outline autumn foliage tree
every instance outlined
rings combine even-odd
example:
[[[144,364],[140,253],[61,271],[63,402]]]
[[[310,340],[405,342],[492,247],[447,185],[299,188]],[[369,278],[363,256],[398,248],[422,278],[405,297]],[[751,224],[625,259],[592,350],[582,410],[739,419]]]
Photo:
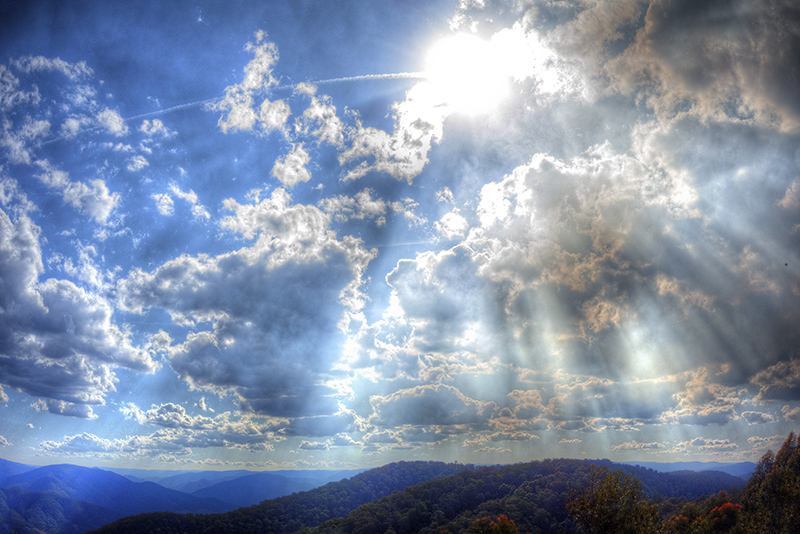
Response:
[[[489,517],[480,518],[474,521],[467,531],[467,534],[519,534],[519,531],[513,520],[509,519],[506,515],[500,515],[496,522]]]

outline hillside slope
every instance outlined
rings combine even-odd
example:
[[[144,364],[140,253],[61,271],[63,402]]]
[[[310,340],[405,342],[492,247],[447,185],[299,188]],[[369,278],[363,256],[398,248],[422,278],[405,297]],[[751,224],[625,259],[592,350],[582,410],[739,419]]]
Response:
[[[443,530],[463,533],[479,517],[505,515],[515,521],[521,532],[578,532],[578,527],[566,509],[566,503],[585,486],[592,464],[626,472],[641,481],[646,494],[662,499],[678,497],[691,499],[723,490],[736,490],[745,485],[741,479],[721,472],[696,473],[692,472],[662,473],[651,470],[613,463],[606,460],[547,460],[536,462],[467,471],[442,479],[421,484],[360,507],[345,517],[329,521],[312,530],[311,534],[375,534],[393,531],[399,534],[435,534]]]
[[[44,493],[86,502],[112,510],[123,516],[153,511],[169,510],[184,513],[205,513],[218,512],[230,508],[225,503],[212,499],[204,499],[166,488],[151,482],[135,483],[120,475],[107,471],[67,464],[62,464],[43,467],[7,478],[2,485],[6,487],[17,487],[28,492]]]
[[[226,513],[209,515],[147,514],[126,518],[99,529],[97,533],[126,533],[137,534],[143,532],[191,533],[195,532],[218,533],[255,533],[272,532],[278,534],[292,533],[304,527],[318,525],[330,519],[344,516],[359,506],[419,483],[450,475],[473,467],[460,464],[421,462],[398,462],[364,472],[349,479],[330,483],[313,490],[264,502],[260,504]]]

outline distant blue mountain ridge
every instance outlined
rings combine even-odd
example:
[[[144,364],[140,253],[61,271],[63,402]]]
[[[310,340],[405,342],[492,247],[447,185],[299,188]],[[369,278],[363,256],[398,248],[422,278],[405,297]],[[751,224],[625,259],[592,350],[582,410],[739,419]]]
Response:
[[[0,534],[19,533],[79,534],[127,516],[150,512],[205,513],[225,512],[316,488],[354,476],[366,470],[293,470],[258,472],[241,470],[223,471],[186,471],[90,468],[67,464],[40,467],[0,459]],[[666,473],[677,471],[721,471],[747,480],[755,467],[754,463],[684,462],[667,463],[649,462],[628,463]]]

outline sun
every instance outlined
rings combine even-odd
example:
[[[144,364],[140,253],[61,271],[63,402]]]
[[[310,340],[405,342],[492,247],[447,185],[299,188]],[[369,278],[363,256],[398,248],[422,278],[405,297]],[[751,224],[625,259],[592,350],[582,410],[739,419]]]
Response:
[[[508,95],[510,88],[510,81],[505,65],[507,60],[491,42],[483,40],[475,35],[462,33],[446,37],[435,43],[427,53],[425,74],[439,104],[447,106],[451,111],[472,115],[476,115],[486,113],[498,104]]]

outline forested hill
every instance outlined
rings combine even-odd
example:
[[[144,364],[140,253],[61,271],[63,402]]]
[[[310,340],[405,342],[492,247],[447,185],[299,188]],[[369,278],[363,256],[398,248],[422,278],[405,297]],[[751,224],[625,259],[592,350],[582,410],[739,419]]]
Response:
[[[385,532],[435,534],[443,530],[451,532],[465,532],[476,519],[487,516],[496,517],[504,515],[515,520],[520,532],[580,532],[573,519],[567,512],[566,504],[587,484],[592,464],[625,472],[641,482],[645,493],[659,500],[670,498],[692,499],[724,490],[738,490],[746,484],[742,479],[720,472],[683,472],[663,473],[644,468],[615,464],[609,461],[567,460],[560,459],[497,467],[488,467],[421,484],[358,508],[346,517],[328,521],[307,534],[351,533],[368,534]]]
[[[443,529],[464,533],[474,519],[487,515],[498,516],[504,514],[516,519],[521,532],[575,532],[577,527],[566,511],[566,502],[585,486],[592,463],[623,471],[641,480],[646,493],[658,499],[672,497],[695,498],[701,495],[740,488],[745,481],[724,473],[706,472],[701,474],[690,472],[664,473],[605,461],[561,460],[546,460],[524,464],[479,468],[461,465],[420,462],[391,464],[318,489],[277,499],[227,513],[207,515],[145,514],[120,520],[94,532],[99,533],[201,533],[212,534],[247,533],[289,533],[321,525],[312,531],[316,534],[357,532],[365,534],[395,531],[399,534],[425,532],[436,533]]]
[[[370,470],[343,481],[329,483],[319,488],[267,501],[260,504],[225,513],[205,515],[162,513],[141,514],[116,521],[94,532],[99,534],[120,533],[140,534],[144,532],[153,533],[260,533],[288,534],[308,526],[315,526],[333,518],[345,516],[357,507],[419,483],[455,474],[461,471],[475,469],[470,465],[451,463],[418,461],[414,462],[398,462]]]

